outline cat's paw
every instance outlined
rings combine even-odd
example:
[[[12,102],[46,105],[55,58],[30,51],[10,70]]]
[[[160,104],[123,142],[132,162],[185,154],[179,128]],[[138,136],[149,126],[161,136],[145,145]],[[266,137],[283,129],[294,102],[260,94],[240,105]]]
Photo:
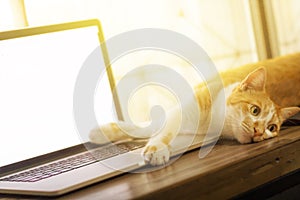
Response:
[[[99,127],[95,127],[97,128],[92,129],[89,134],[89,138],[92,143],[100,144],[104,144],[109,142],[108,138],[105,136]]]
[[[170,151],[168,145],[165,144],[161,142],[153,144],[147,144],[144,149],[142,153],[142,154],[144,158],[145,162],[149,163],[152,165],[163,165],[167,163],[169,161],[170,157]]]

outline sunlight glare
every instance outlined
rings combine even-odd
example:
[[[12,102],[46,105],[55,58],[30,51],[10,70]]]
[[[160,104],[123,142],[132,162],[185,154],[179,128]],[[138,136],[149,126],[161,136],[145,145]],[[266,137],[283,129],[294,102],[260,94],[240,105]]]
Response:
[[[0,0],[0,30],[10,29],[14,27],[14,24],[12,12],[11,5],[9,0]]]

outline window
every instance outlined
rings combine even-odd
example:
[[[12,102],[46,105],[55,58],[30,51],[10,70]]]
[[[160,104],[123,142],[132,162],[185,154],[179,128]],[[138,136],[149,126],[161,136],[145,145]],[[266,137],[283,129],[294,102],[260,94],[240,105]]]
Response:
[[[299,0],[230,0],[226,1],[218,0],[129,0],[123,1],[117,0],[12,0],[2,0],[0,7],[3,11],[0,12],[1,30],[13,27],[42,25],[91,18],[97,18],[101,21],[106,38],[110,38],[122,32],[140,28],[162,28],[172,30],[184,34],[202,46],[219,70],[223,70],[277,55],[283,55],[300,50],[300,25],[296,22],[299,18],[300,6]],[[117,81],[121,80],[127,72],[139,66],[149,64],[161,64],[172,67],[186,78],[191,85],[195,85],[199,77],[195,76],[186,62],[176,56],[164,52],[150,51],[143,50],[126,55],[113,63],[113,70]],[[166,98],[166,91],[155,86],[146,88],[135,95],[135,100],[131,102],[132,117],[137,120],[147,120],[149,116],[148,110],[160,100],[167,108],[177,102],[170,97]],[[149,74],[143,73],[127,78],[134,79],[142,79]],[[129,103],[123,102],[121,97],[121,105]]]
[[[215,62],[219,69],[238,66],[245,63],[252,62],[257,60],[249,9],[246,1],[235,0],[231,1],[224,1],[214,0],[210,1],[196,0],[189,1],[179,0],[129,0],[125,1],[111,0],[50,0],[46,2],[37,0],[25,0],[27,14],[28,20],[30,25],[37,25],[62,22],[90,18],[99,18],[102,24],[107,39],[117,34],[133,29],[149,27],[170,29],[186,35],[201,45]]]
[[[300,50],[300,24],[298,21],[300,17],[300,2],[297,0],[278,0],[276,1],[271,1],[273,6],[273,11],[275,19],[276,25],[276,29],[278,36],[278,43],[280,54],[283,55],[291,53],[299,52]]]
[[[27,26],[28,25],[24,7],[24,3],[23,0],[3,0],[1,1],[0,2],[0,30],[5,30],[12,29],[20,27]]]

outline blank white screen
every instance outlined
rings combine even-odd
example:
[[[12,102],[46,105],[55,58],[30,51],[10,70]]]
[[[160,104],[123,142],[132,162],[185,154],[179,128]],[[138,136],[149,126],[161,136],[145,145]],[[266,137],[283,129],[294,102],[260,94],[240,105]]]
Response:
[[[83,63],[88,56],[99,44],[97,27],[95,26],[32,36],[0,41],[0,153],[0,166],[2,166],[26,159],[58,150],[84,142],[77,133],[73,117],[73,94],[76,78]],[[98,56],[102,56],[101,51]]]

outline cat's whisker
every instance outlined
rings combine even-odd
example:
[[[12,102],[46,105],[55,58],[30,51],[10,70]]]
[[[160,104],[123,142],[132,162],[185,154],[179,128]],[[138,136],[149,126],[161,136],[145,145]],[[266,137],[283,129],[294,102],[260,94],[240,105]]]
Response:
[[[242,129],[246,132],[250,132],[250,128],[245,126],[242,126]]]
[[[245,122],[241,122],[243,123],[240,125],[242,125],[242,129],[246,132],[249,132],[247,133],[251,132],[251,128],[248,126],[250,125]]]

